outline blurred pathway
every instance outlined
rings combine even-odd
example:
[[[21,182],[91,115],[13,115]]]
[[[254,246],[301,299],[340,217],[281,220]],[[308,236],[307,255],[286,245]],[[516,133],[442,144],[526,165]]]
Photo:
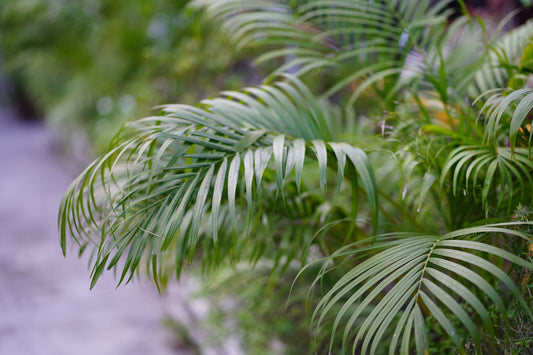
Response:
[[[51,148],[51,140],[41,123],[16,122],[10,110],[0,108],[0,355],[142,355],[193,354],[178,346],[170,330],[162,327],[162,318],[171,311],[176,318],[176,309],[181,301],[173,296],[159,296],[151,284],[140,282],[117,289],[111,273],[100,280],[93,291],[89,291],[89,274],[86,258],[79,260],[75,251],[71,251],[66,259],[61,254],[56,224],[58,207],[62,194],[73,177],[63,169],[55,158]]]

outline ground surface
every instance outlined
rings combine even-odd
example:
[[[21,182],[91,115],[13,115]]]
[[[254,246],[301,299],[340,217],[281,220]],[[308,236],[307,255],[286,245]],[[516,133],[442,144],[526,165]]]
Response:
[[[192,354],[190,350],[178,346],[172,332],[163,326],[161,319],[169,313],[178,317],[183,303],[176,294],[159,296],[149,282],[139,282],[116,290],[112,275],[105,276],[93,291],[89,291],[89,275],[86,260],[79,260],[72,249],[66,259],[61,255],[56,224],[56,215],[61,196],[73,177],[59,161],[53,151],[50,136],[41,124],[16,122],[10,110],[0,108],[0,354],[7,355],[122,355],[151,354],[155,355]]]

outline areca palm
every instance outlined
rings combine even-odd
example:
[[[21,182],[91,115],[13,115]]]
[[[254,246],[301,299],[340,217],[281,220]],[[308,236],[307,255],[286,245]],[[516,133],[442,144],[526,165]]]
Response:
[[[529,81],[533,36],[530,23],[507,35],[489,34],[467,15],[447,24],[446,2],[414,1],[345,1],[203,0],[195,3],[233,37],[237,46],[256,45],[266,49],[258,60],[279,63],[279,68],[260,86],[222,93],[195,106],[164,105],[161,115],[131,122],[119,133],[107,153],[89,166],[69,187],[60,209],[61,244],[65,253],[69,235],[80,249],[92,252],[92,287],[105,269],[122,269],[119,283],[129,280],[145,264],[159,289],[173,275],[180,276],[184,265],[198,259],[208,271],[228,262],[270,260],[272,271],[281,275],[300,261],[301,275],[312,272],[317,279],[304,287],[312,287],[327,276],[336,278],[316,303],[311,325],[319,334],[329,333],[329,345],[316,347],[322,351],[375,352],[427,353],[433,343],[448,340],[463,351],[470,338],[478,352],[491,347],[490,335],[495,333],[492,316],[496,311],[509,327],[506,311],[513,299],[531,320],[531,299],[524,290],[529,280],[522,270],[532,270],[528,216],[533,190],[530,129],[527,119],[533,106]],[[313,244],[319,251],[315,258],[308,256]]]

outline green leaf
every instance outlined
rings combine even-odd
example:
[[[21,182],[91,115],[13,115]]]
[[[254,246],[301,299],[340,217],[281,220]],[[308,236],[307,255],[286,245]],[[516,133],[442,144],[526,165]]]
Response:
[[[200,222],[203,216],[206,202],[210,189],[211,181],[213,174],[214,170],[214,166],[212,165],[207,172],[201,183],[197,193],[196,200],[194,208],[193,217],[192,223],[190,231],[190,246],[188,259],[191,263],[197,240],[198,233],[200,226]]]
[[[338,168],[337,169],[337,194],[341,193],[340,192],[342,181],[344,177],[344,173],[346,160],[346,156],[342,148],[338,143],[330,142],[329,144],[330,146],[333,150],[337,159]],[[352,178],[356,179],[356,176]]]
[[[227,184],[228,202],[229,208],[233,229],[235,232],[237,225],[236,216],[235,201],[235,197],[237,185],[237,182],[239,178],[239,173],[241,162],[240,155],[236,154],[232,160],[228,172],[228,186]]]
[[[367,156],[361,149],[350,146],[346,144],[342,144],[343,149],[346,154],[356,169],[361,179],[362,185],[367,195],[372,219],[373,234],[376,232],[378,223],[378,203],[377,182]]]
[[[305,142],[301,139],[297,139],[293,141],[292,148],[295,161],[295,174],[297,189],[300,194],[301,188],[301,184],[302,174],[305,158]]]
[[[282,190],[284,178],[284,172],[283,167],[285,148],[285,137],[282,135],[274,137],[272,148],[273,147],[274,160],[276,175],[276,179],[278,192]]]
[[[327,175],[327,152],[326,147],[324,142],[319,140],[312,141],[315,153],[318,160],[318,164],[320,180],[320,188],[324,194],[325,190]]]
[[[533,108],[533,93],[530,93],[521,100],[520,101],[513,113],[509,130],[510,146],[512,150],[516,147],[516,138],[519,131],[523,123],[527,116]]]
[[[211,212],[212,224],[212,229],[213,243],[215,247],[218,251],[218,233],[219,225],[218,220],[222,196],[227,170],[227,160],[225,157],[218,170],[217,175],[214,186]]]
[[[246,197],[249,210],[251,210],[253,206],[253,197],[252,199],[253,192],[254,166],[254,151],[248,150],[245,154],[243,159],[244,163],[244,173],[246,193]]]
[[[431,314],[438,322],[448,334],[458,348],[462,348],[461,340],[458,335],[457,331],[449,320],[439,307],[422,291],[420,291],[420,297],[428,309],[431,313]]]
[[[427,171],[424,175],[422,183],[421,191],[419,197],[417,205],[417,211],[420,211],[423,203],[429,190],[430,190],[436,180],[436,176],[428,172]]]

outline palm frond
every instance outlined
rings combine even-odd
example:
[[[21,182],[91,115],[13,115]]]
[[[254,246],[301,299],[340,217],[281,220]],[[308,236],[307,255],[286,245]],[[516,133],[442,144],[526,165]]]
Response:
[[[427,320],[430,316],[449,336],[458,348],[462,348],[467,336],[471,336],[479,346],[480,330],[474,324],[474,319],[480,319],[484,332],[494,332],[489,314],[492,303],[503,312],[506,302],[500,291],[487,280],[492,279],[505,286],[519,302],[528,315],[532,317],[530,306],[526,302],[515,283],[503,268],[496,266],[496,260],[505,260],[533,271],[533,264],[501,248],[482,241],[490,236],[503,234],[531,241],[530,236],[513,229],[510,224],[495,224],[485,226],[468,228],[441,235],[402,233],[379,236],[373,239],[374,243],[368,246],[361,245],[343,248],[330,258],[349,258],[361,261],[344,275],[325,295],[315,309],[314,323],[318,328],[329,315],[335,319],[332,331],[332,340],[340,327],[344,326],[343,343],[345,347],[352,343],[351,352],[374,354],[380,346],[385,336],[390,339],[389,354],[397,353],[408,354],[414,346],[420,355],[428,352],[429,325]],[[338,304],[343,305],[336,313],[331,315],[331,310]],[[464,329],[458,327],[454,320],[459,320]],[[369,306],[373,310],[368,314],[363,313]],[[329,271],[325,266],[322,276]]]
[[[115,267],[125,257],[120,283],[130,272],[130,279],[145,257],[150,263],[154,279],[159,281],[162,255],[173,247],[178,277],[184,263],[191,262],[194,254],[200,245],[209,244],[213,254],[204,255],[205,259],[217,259],[220,245],[231,254],[240,250],[253,229],[254,219],[264,200],[275,200],[283,189],[285,199],[289,199],[289,192],[285,187],[289,180],[294,180],[298,190],[302,189],[302,173],[305,160],[317,160],[321,188],[324,192],[328,166],[338,170],[341,178],[347,161],[349,178],[354,182],[353,198],[358,199],[358,179],[367,194],[375,231],[377,224],[377,191],[375,177],[367,156],[363,150],[345,143],[327,142],[329,135],[327,129],[322,129],[327,115],[299,81],[292,79],[293,86],[286,83],[246,89],[247,95],[242,92],[225,92],[222,97],[204,101],[201,107],[178,105],[165,106],[165,116],[146,118],[130,123],[107,154],[96,161],[73,182],[61,204],[60,219],[62,247],[65,253],[67,232],[83,248],[89,245],[94,253],[93,285],[104,270]],[[233,232],[233,238],[220,240],[218,233],[224,216],[229,217]],[[275,183],[275,195],[263,193],[263,183]],[[241,196],[246,202],[249,213],[247,218],[240,213]],[[211,216],[211,228],[201,228]]]
[[[533,20],[521,26],[500,37],[496,38],[488,53],[484,64],[475,72],[473,81],[468,88],[469,95],[473,98],[478,97],[491,90],[509,87],[513,88],[517,83],[512,83],[525,74],[522,70],[525,66],[519,64],[524,63],[528,60],[521,60],[525,49],[529,44],[533,36]]]
[[[441,184],[449,183],[454,194],[466,194],[471,193],[478,198],[480,193],[482,207],[489,209],[489,195],[492,195],[490,207],[498,210],[504,202],[508,215],[516,204],[512,204],[513,199],[518,197],[520,201],[527,200],[533,190],[533,181],[530,176],[533,168],[533,162],[529,159],[527,149],[515,149],[514,153],[510,148],[503,147],[479,146],[464,145],[451,151],[441,174]],[[449,172],[450,174],[449,180],[445,181]],[[528,203],[533,203],[531,199]]]
[[[299,6],[290,6],[287,2],[272,0],[254,0],[250,1],[230,0],[217,1],[207,0],[194,1],[195,6],[204,7],[209,18],[220,20],[225,31],[234,35],[239,46],[254,42],[264,45],[274,45],[275,49],[267,52],[258,59],[259,62],[280,58],[286,61],[275,73],[282,73],[290,70],[298,76],[312,69],[334,67],[342,74],[342,79],[337,80],[323,95],[329,96],[350,85],[361,81],[360,85],[351,95],[350,102],[354,102],[365,89],[371,87],[375,88],[386,79],[394,79],[387,89],[391,96],[396,89],[407,57],[412,50],[425,51],[429,48],[436,48],[446,22],[447,14],[446,10],[447,1],[442,1],[432,5],[430,1],[401,1],[391,0],[379,2],[337,0],[333,1],[314,0],[299,2]]]
[[[530,146],[531,138],[531,132],[527,138],[527,134],[530,130],[524,122],[533,108],[533,89],[527,88],[528,87],[510,91],[499,90],[493,93],[486,101],[482,109],[482,113],[486,115],[485,141],[497,143],[504,138],[508,140],[511,148],[514,149],[517,143],[517,137],[525,145]],[[508,130],[508,135],[506,134],[505,130]]]

